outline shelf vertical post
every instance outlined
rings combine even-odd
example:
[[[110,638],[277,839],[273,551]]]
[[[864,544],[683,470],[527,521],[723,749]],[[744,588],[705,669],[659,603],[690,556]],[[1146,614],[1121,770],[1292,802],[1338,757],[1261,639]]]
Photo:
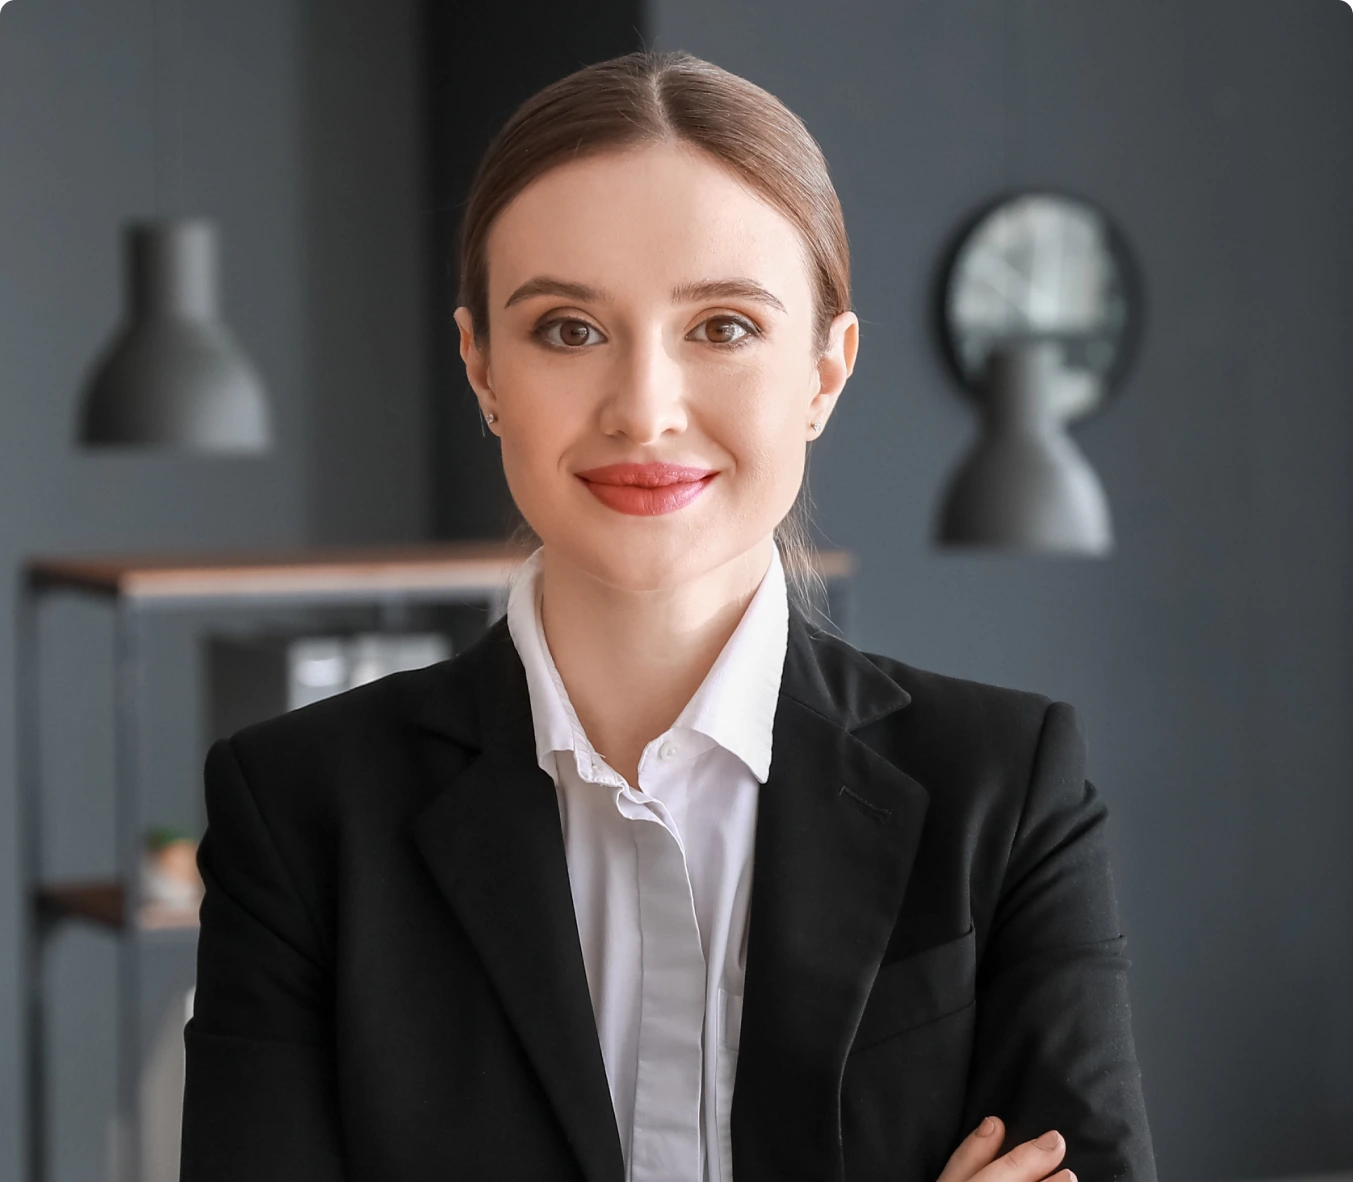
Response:
[[[39,597],[25,571],[21,569],[16,596],[15,661],[17,807],[19,814],[16,830],[20,871],[22,951],[24,1003],[20,1041],[24,1055],[25,1097],[22,1176],[33,1182],[46,1182],[46,1106],[44,968],[43,918],[38,907],[38,890],[42,873],[42,827],[40,783],[39,677]]]
[[[140,648],[143,620],[135,602],[119,596],[114,605],[115,653],[115,794],[117,857],[121,870],[124,903],[123,918],[117,941],[117,1000],[118,1182],[141,1182],[141,1110],[140,1099],[141,1033],[140,942],[142,820],[139,795],[142,679]]]

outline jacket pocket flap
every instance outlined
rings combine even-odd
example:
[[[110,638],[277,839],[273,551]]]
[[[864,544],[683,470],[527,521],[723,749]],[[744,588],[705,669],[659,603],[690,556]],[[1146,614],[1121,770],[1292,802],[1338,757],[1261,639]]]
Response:
[[[976,961],[975,952],[975,929],[971,926],[960,936],[880,967],[872,987],[852,1047],[856,1051],[881,1039],[966,1008],[975,998]]]

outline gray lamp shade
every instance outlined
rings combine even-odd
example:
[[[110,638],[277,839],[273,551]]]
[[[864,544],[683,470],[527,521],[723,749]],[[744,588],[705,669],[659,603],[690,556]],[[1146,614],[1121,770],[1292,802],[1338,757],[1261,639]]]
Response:
[[[213,222],[200,218],[179,218],[127,226],[125,244],[130,317],[95,365],[81,409],[79,440],[84,445],[141,445],[198,451],[248,453],[270,448],[272,433],[268,403],[263,384],[228,327],[219,319],[217,234]]]
[[[1065,429],[1067,412],[1086,400],[1080,386],[1093,376],[1065,369],[1060,342],[1034,339],[1005,343],[992,353],[983,405],[983,433],[950,482],[940,516],[938,539],[943,545],[992,547],[1100,557],[1113,549],[1113,535],[1107,499],[1099,479]]]

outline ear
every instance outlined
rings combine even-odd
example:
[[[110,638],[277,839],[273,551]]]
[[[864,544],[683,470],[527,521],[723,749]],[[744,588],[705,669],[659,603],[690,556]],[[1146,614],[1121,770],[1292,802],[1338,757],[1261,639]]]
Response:
[[[487,349],[481,349],[474,339],[472,317],[469,309],[463,305],[455,310],[454,317],[459,329],[460,341],[460,354],[466,367],[467,377],[480,403],[481,413],[500,415],[492,385],[492,378]],[[489,428],[497,433],[496,422]]]
[[[824,427],[837,399],[853,370],[858,349],[859,327],[858,318],[854,312],[847,311],[836,316],[829,327],[827,348],[816,364],[817,390],[809,405],[809,421],[822,421]]]

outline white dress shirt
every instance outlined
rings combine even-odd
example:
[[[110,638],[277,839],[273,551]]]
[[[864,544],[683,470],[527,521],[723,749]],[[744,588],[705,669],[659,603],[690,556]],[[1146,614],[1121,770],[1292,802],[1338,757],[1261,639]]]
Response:
[[[529,557],[509,592],[508,626],[528,680],[539,764],[556,784],[570,883],[593,1010],[630,1182],[732,1182],[729,1116],[740,1026],[757,794],[770,769],[773,725],[787,643],[788,607],[781,555],[775,546],[769,567],[740,622],[701,685],[670,728],[647,744],[638,763],[638,786],[629,785],[592,746],[577,718],[544,638],[540,610],[540,548]]]

